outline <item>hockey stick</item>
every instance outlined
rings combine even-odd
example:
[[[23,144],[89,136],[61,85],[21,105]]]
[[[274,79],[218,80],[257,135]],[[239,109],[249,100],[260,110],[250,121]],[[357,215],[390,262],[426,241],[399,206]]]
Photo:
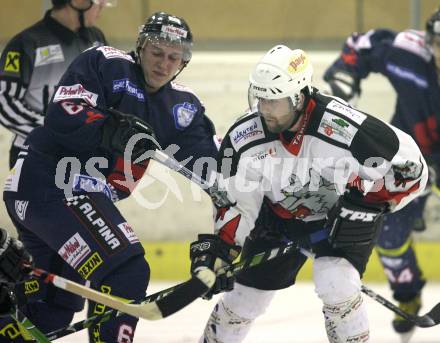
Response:
[[[21,328],[28,334],[38,343],[49,343],[51,340],[38,329],[20,310],[16,307],[14,311],[10,315],[17,323],[17,325]]]
[[[273,259],[277,257],[285,255],[298,250],[297,246],[292,243],[286,245],[271,249],[255,255],[246,259],[240,261],[222,269],[220,273],[232,271],[234,274],[243,269],[247,269]],[[93,316],[84,320],[63,328],[51,332],[46,335],[50,340],[55,340],[75,332],[77,332],[103,322],[114,316],[119,316],[123,313],[111,309],[102,314]],[[156,301],[161,298],[166,297],[174,293],[175,290],[183,284],[179,284],[151,295],[143,299],[142,303],[147,303]]]
[[[204,190],[208,193],[214,203],[218,207],[227,207],[233,205],[232,202],[228,199],[226,190],[220,190],[218,185],[217,180],[211,186],[207,181],[203,179],[193,172],[182,165],[177,161],[163,152],[159,150],[155,150],[151,156],[154,160],[160,163],[177,172],[198,185]]]
[[[382,296],[378,294],[368,287],[364,285],[361,286],[361,291],[380,304],[417,326],[422,328],[426,328],[434,326],[440,324],[440,303],[436,304],[430,311],[425,314],[421,316],[414,315],[404,311]],[[315,255],[310,251],[303,248],[299,248],[299,251],[306,256],[314,259]]]
[[[143,302],[139,304],[130,303],[92,289],[54,274],[36,268],[32,268],[32,275],[37,276],[43,279],[45,283],[50,283],[59,288],[69,292],[80,296],[133,316],[149,320],[156,320],[164,318],[180,310],[207,292],[214,284],[216,277],[214,273],[207,268],[199,271],[195,276],[180,285],[170,294],[152,302],[148,303]]]

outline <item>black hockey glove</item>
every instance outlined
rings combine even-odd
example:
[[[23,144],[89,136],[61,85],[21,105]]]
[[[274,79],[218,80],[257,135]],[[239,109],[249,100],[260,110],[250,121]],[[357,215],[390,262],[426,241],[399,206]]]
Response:
[[[10,288],[7,284],[3,283],[0,283],[0,317],[4,317],[10,315],[14,308],[14,303],[11,297],[10,292]]]
[[[159,147],[156,144],[156,139],[153,128],[146,122],[134,115],[123,113],[114,109],[109,109],[104,112],[111,114],[110,116],[103,125],[102,130],[101,148],[110,153],[123,156],[126,149],[132,149],[131,157],[131,161],[134,161],[147,151],[157,150],[155,149]],[[131,138],[138,133],[143,135],[138,139],[133,140],[134,146],[128,147],[127,145]]]
[[[32,266],[32,257],[25,249],[22,243],[16,239],[10,236],[6,230],[0,228],[0,283],[4,283],[12,285],[24,281],[28,276],[30,269],[28,266]]]
[[[202,268],[208,268],[216,272],[217,276],[215,284],[208,293],[205,294],[203,298],[210,300],[214,294],[226,291],[231,291],[234,286],[235,278],[234,274],[230,271],[223,272],[218,270],[229,265],[235,260],[240,253],[241,249],[240,247],[226,243],[218,235],[210,234],[199,234],[197,241],[191,243],[190,247],[191,269],[191,273],[195,273]]]
[[[347,71],[338,69],[340,70],[329,70],[324,76],[324,80],[328,83],[330,88],[333,95],[342,99],[348,102],[354,98],[360,95],[360,87],[359,80],[351,73]]]
[[[352,191],[346,193],[338,199],[337,203],[331,208],[327,215],[327,222],[326,227],[330,227],[330,232],[328,240],[333,248],[348,248],[358,246],[369,245],[376,239],[378,230],[378,223],[385,211],[385,205],[381,204],[366,204],[362,199],[362,194],[357,191]]]

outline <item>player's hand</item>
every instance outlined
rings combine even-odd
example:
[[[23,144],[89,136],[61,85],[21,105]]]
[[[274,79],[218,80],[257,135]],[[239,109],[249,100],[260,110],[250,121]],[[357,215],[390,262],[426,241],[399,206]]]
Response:
[[[325,73],[324,79],[328,84],[331,90],[331,94],[344,100],[351,103],[353,102],[355,98],[359,97],[360,93],[360,89],[359,82],[352,73],[344,70],[330,70]]]
[[[32,257],[26,250],[20,241],[10,236],[6,230],[0,228],[0,283],[14,285],[25,280],[28,276],[30,271],[30,266],[32,266]]]
[[[130,114],[123,113],[114,109],[109,109],[105,111],[110,115],[102,126],[102,134],[101,147],[105,150],[113,154],[124,155],[125,151],[131,151],[131,161],[135,161],[146,152],[154,150],[158,148],[154,130],[150,125],[138,117]],[[142,134],[134,140],[134,136],[138,134]],[[130,147],[128,142],[132,143]],[[133,137],[133,140],[129,140]]]
[[[235,280],[234,274],[230,271],[224,272],[222,269],[232,263],[239,254],[241,250],[240,247],[226,243],[218,235],[210,234],[199,234],[198,240],[190,244],[191,273],[196,273],[203,268],[208,268],[214,271],[217,275],[216,282],[210,291],[204,295],[203,299],[210,299],[214,293],[215,294],[226,291],[231,291],[233,288]]]

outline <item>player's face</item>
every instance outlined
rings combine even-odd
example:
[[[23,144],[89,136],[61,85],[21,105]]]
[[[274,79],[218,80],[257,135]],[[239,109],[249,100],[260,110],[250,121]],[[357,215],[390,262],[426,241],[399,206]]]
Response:
[[[432,39],[432,46],[434,58],[437,69],[440,69],[440,36],[438,35],[434,35]]]
[[[147,82],[147,91],[151,93],[155,92],[171,80],[178,71],[183,65],[183,47],[178,45],[174,45],[163,42],[147,42],[141,53],[141,63],[146,82]]]
[[[258,101],[258,109],[264,120],[270,132],[275,133],[279,133],[286,130],[291,128],[293,122],[297,114],[293,107],[290,98],[274,99],[266,99],[260,98]]]

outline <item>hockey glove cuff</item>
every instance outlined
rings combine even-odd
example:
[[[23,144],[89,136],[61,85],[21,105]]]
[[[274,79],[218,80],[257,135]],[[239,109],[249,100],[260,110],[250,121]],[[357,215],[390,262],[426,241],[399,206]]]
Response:
[[[360,246],[372,244],[377,237],[378,225],[386,207],[384,204],[372,204],[366,203],[362,200],[362,196],[358,191],[346,193],[338,199],[337,203],[331,208],[327,215],[327,222],[326,227],[330,228],[328,240],[333,248],[347,248],[355,246]]]
[[[325,75],[324,79],[328,83],[331,90],[332,95],[336,96],[348,102],[352,100],[360,95],[360,87],[359,82],[353,74],[347,71],[341,70],[337,70],[333,72]]]

